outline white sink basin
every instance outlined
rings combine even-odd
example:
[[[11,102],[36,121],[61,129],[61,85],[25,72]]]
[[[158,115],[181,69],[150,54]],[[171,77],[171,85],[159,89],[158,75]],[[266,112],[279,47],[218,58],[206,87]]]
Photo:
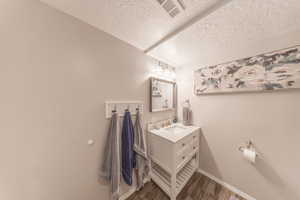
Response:
[[[177,123],[172,125],[171,126],[159,129],[155,129],[150,131],[152,133],[162,137],[170,141],[175,143],[176,142],[193,132],[198,129],[199,129],[199,127],[193,126],[184,126],[183,124]]]
[[[169,127],[165,128],[164,130],[174,134],[177,134],[185,130],[186,128],[187,127],[180,126],[176,124],[176,125]]]

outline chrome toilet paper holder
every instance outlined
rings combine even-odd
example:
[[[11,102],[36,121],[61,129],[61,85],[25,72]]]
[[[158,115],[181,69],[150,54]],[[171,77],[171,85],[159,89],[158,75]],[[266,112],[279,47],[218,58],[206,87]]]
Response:
[[[238,149],[239,151],[243,153],[245,149],[251,149],[255,151],[256,155],[256,157],[259,157],[259,155],[256,151],[254,147],[254,145],[252,141],[250,140],[248,141],[247,141],[245,146],[240,146]]]

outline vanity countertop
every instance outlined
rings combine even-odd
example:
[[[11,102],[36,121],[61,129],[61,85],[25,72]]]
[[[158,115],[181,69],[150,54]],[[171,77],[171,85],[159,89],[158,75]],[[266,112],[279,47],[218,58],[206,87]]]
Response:
[[[150,130],[151,133],[157,135],[166,139],[174,143],[175,143],[192,133],[197,130],[201,128],[200,127],[194,126],[184,126],[183,124],[179,123],[175,123],[170,126],[158,129],[154,129]]]

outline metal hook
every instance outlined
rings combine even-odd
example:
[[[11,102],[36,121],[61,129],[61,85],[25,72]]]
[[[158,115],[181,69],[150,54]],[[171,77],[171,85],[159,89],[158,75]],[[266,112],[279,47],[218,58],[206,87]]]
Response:
[[[130,105],[127,105],[127,109],[126,107],[125,111],[129,111],[130,107]]]
[[[245,148],[241,146],[237,149],[241,152],[243,152]]]
[[[113,108],[112,112],[116,112],[117,111],[116,106],[116,104],[114,104],[114,110]]]

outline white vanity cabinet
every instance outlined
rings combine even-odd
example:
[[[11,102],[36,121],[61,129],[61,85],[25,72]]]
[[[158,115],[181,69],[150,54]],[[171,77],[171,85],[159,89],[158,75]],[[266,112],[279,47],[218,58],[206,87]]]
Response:
[[[180,124],[175,124],[168,127],[159,129],[153,129],[149,130],[150,135],[149,138],[150,146],[151,168],[151,179],[155,182],[170,196],[171,200],[175,200],[177,195],[178,195],[193,174],[198,168],[199,158],[199,135],[200,128],[195,126],[184,126]]]

